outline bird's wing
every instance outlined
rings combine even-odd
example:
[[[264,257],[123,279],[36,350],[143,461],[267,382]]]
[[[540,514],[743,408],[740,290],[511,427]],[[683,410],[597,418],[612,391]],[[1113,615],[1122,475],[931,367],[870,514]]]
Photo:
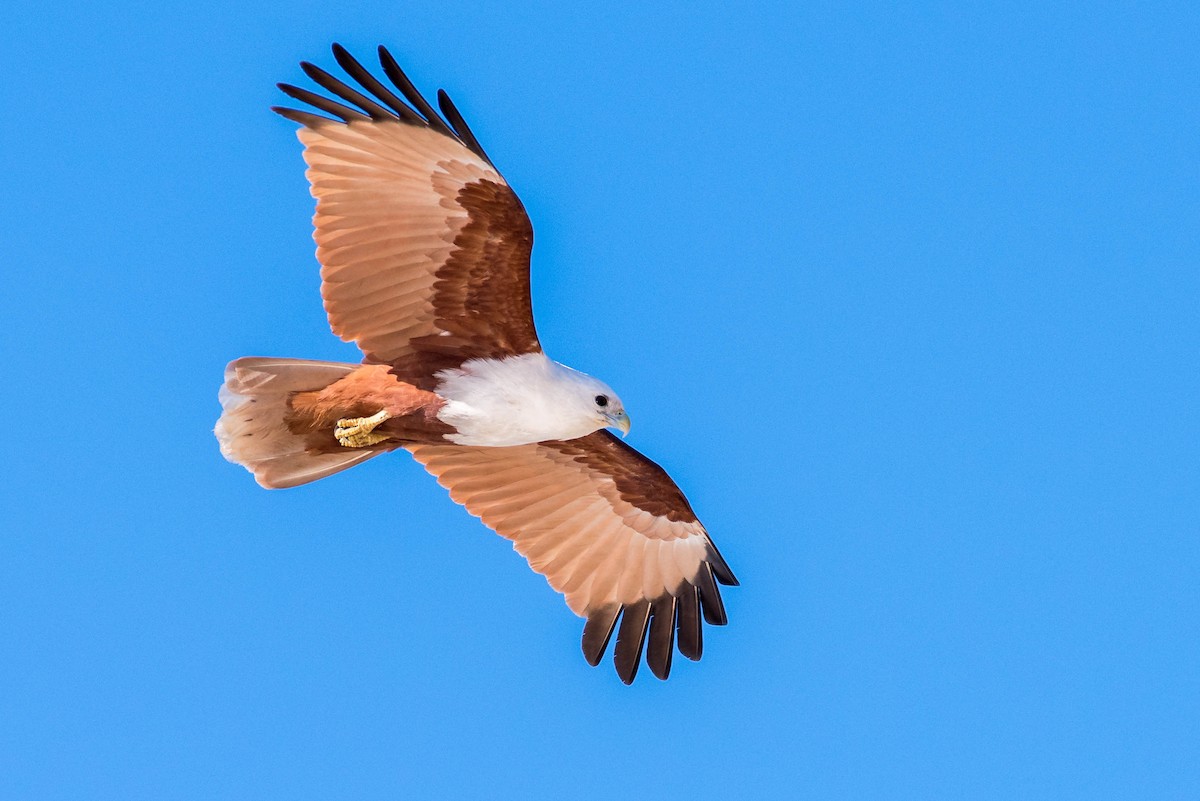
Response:
[[[416,90],[385,48],[378,49],[382,68],[393,85],[390,89],[337,44],[333,47],[335,59],[359,85],[358,90],[312,64],[302,63],[303,71],[338,100],[281,83],[283,92],[337,119],[278,106],[274,110],[299,124],[312,193],[318,202],[314,221],[324,303],[333,332],[345,340],[357,342],[368,362],[396,364],[415,378],[474,357],[499,357],[539,351],[530,302],[529,271],[533,230],[521,202],[493,166],[445,93],[437,95],[444,120]]]
[[[406,446],[456,501],[498,533],[512,541],[534,570],[546,577],[553,588],[564,594],[571,610],[586,618],[582,644],[587,661],[597,665],[620,618],[613,658],[621,679],[632,682],[648,639],[647,662],[657,677],[666,679],[676,638],[682,655],[699,660],[702,651],[701,618],[716,626],[727,621],[716,583],[738,583],[676,485],[660,467],[607,432],[600,431],[579,439],[500,448],[424,444]]]

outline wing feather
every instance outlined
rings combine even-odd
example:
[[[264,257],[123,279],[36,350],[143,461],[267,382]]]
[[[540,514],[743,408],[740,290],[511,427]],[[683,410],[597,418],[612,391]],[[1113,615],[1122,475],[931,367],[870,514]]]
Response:
[[[424,124],[424,120],[389,89],[377,79],[346,50],[339,44],[335,43],[332,48],[335,59],[342,68],[356,81],[391,109],[401,119],[412,124]]]
[[[582,647],[586,659],[593,667],[598,665],[608,644],[621,611],[621,607],[614,605],[598,610],[587,618],[582,637]]]
[[[391,110],[385,108],[319,67],[308,62],[301,62],[300,66],[307,76],[323,88],[358,107],[373,119],[382,120],[389,119],[394,116]]]
[[[621,680],[626,684],[631,684],[637,673],[647,632],[650,612],[650,601],[643,599],[624,607],[621,623],[618,632],[616,645],[614,649],[614,663]]]
[[[307,175],[318,207],[314,218],[317,257],[322,265],[322,295],[331,327],[338,336],[358,344],[368,362],[392,364],[403,378],[428,389],[435,382],[434,373],[470,358],[495,358],[539,351],[529,294],[529,264],[533,231],[522,204],[493,166],[453,103],[443,94],[438,97],[445,119],[425,100],[385,48],[378,51],[383,71],[393,85],[390,89],[338,44],[333,47],[334,58],[350,78],[350,83],[312,64],[300,64],[305,74],[333,97],[283,83],[283,93],[334,118],[292,109],[275,109],[303,127],[297,132],[305,148]]]
[[[585,656],[593,665],[600,659],[615,628],[618,636],[613,658],[622,681],[632,681],[648,638],[647,662],[656,676],[666,679],[671,667],[670,650],[676,646],[688,659],[698,659],[702,649],[701,620],[720,626],[727,620],[716,583],[737,583],[677,487],[660,467],[604,431],[577,440],[501,448],[471,447],[446,444],[415,444],[406,447],[450,491],[451,497],[512,543],[515,549],[564,596],[571,610],[586,618],[582,644]]]
[[[701,658],[703,649],[703,643],[701,617],[699,607],[699,594],[697,589],[694,585],[687,583],[677,597],[679,606],[677,612],[677,642],[680,653],[694,662]]]
[[[651,610],[652,614],[649,630],[646,661],[657,678],[665,680],[669,675],[674,647],[675,619],[678,600],[675,596],[659,597],[653,602]]]

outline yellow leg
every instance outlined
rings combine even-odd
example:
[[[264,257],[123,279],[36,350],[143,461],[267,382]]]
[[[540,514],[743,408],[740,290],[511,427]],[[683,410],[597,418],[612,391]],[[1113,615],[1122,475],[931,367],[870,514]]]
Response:
[[[368,417],[340,419],[337,423],[334,433],[339,443],[345,447],[352,448],[367,447],[384,441],[390,437],[386,435],[373,433],[374,429],[391,417],[387,410],[382,410],[375,415]]]

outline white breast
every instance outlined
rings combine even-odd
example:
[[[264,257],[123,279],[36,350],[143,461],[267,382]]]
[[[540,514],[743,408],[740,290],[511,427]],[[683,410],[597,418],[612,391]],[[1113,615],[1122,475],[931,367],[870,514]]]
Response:
[[[461,445],[511,446],[557,439],[572,439],[586,435],[604,426],[589,409],[590,387],[596,380],[548,359],[542,352],[498,359],[475,359],[465,362],[460,368],[436,373],[440,382],[434,390],[447,401],[437,417],[457,430],[446,438]]]

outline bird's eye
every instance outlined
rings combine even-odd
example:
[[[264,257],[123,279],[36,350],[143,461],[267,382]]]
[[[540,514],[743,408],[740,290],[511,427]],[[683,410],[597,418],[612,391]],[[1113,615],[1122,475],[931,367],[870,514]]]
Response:
[[[602,408],[607,406],[608,402],[608,397],[604,395],[597,395],[595,398],[596,405]]]

